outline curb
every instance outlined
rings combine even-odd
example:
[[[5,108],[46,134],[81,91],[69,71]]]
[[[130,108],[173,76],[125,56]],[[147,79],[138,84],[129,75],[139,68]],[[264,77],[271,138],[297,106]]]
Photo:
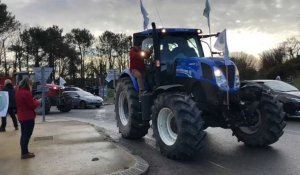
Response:
[[[108,138],[112,142],[119,148],[126,152],[128,154],[134,159],[136,163],[131,167],[127,169],[118,171],[108,174],[106,175],[144,175],[148,174],[149,166],[148,162],[143,159],[139,156],[131,154],[127,149],[122,146],[118,144],[117,145],[117,141],[113,139],[107,134],[106,135],[105,129],[102,128],[94,125],[95,124],[87,123],[89,124],[95,128],[97,132],[101,132],[105,134]]]
[[[148,162],[145,161],[145,160],[138,156],[133,155],[129,153],[131,155],[132,155],[136,162],[134,166],[130,168],[125,170],[119,171],[109,174],[110,175],[146,175],[148,172],[149,166]]]
[[[114,103],[103,103],[102,107],[103,106],[112,105],[114,105]]]

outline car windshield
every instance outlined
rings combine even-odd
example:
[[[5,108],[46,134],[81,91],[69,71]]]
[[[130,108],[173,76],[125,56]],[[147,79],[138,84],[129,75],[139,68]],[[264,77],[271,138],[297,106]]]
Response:
[[[295,87],[287,83],[281,81],[277,81],[273,80],[275,81],[270,81],[264,82],[264,84],[272,89],[272,90],[282,92],[297,91],[299,90]]]
[[[78,95],[83,96],[94,96],[94,95],[88,92],[84,91],[77,91]]]

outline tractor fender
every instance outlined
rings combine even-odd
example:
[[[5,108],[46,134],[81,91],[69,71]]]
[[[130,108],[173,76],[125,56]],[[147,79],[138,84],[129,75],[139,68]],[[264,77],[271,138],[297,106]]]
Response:
[[[157,88],[152,92],[154,93],[149,93],[143,94],[140,96],[142,113],[142,120],[147,121],[151,120],[151,114],[152,112],[151,107],[153,106],[154,100],[158,95],[163,93],[166,92],[175,91],[179,91],[184,92],[184,86],[179,84],[174,84],[176,85],[169,85],[161,86]]]
[[[240,90],[240,95],[241,99],[248,101],[250,101],[259,100],[262,94],[262,92],[270,93],[268,90],[261,85],[257,83],[253,82],[246,82],[242,83],[242,86]]]
[[[132,82],[134,87],[137,92],[139,92],[139,87],[138,86],[137,79],[134,77],[129,69],[126,69],[121,73],[120,78],[128,77],[132,80],[130,81]]]
[[[184,92],[186,91],[183,85],[179,84],[175,84],[173,85],[169,85],[161,86],[155,89],[154,93],[153,91],[153,96],[155,97],[160,94],[166,92],[173,91],[177,91]]]

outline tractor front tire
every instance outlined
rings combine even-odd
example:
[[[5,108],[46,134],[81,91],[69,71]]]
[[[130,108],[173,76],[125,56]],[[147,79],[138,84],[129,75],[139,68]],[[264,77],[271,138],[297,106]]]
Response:
[[[49,114],[51,107],[51,103],[49,98],[45,95],[45,115]],[[41,103],[36,109],[37,110],[35,110],[38,115],[42,115],[42,100]],[[42,99],[42,94],[37,94],[33,97],[36,99]]]
[[[116,99],[115,106],[117,125],[119,129],[119,131],[122,135],[123,138],[132,139],[138,139],[144,136],[148,133],[148,129],[150,128],[149,121],[143,121],[140,115],[139,114],[139,108],[140,110],[139,103],[139,99],[138,94],[135,90],[133,85],[129,77],[125,77],[120,79],[117,85],[116,92]]]
[[[255,112],[258,117],[258,121],[255,125],[247,127],[232,128],[233,134],[237,137],[238,141],[242,141],[247,146],[253,146],[262,147],[267,146],[274,143],[279,140],[279,139],[283,134],[283,130],[287,123],[284,120],[285,114],[283,111],[283,105],[277,101],[273,95],[268,93],[262,92],[261,97],[259,101],[258,107]]]
[[[158,96],[154,103],[152,119],[153,119],[153,128],[154,136],[162,154],[167,157],[172,159],[179,160],[187,159],[193,156],[203,145],[203,141],[205,137],[204,126],[204,122],[202,118],[202,113],[197,106],[193,99],[184,93],[174,92],[172,93],[165,93]]]

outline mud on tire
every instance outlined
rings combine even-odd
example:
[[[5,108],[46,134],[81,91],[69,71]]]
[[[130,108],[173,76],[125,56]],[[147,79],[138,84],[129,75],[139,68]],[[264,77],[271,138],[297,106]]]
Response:
[[[152,109],[153,113],[152,117],[153,123],[153,128],[154,136],[162,154],[168,158],[180,160],[190,158],[198,150],[202,147],[205,134],[203,130],[204,122],[201,116],[203,114],[199,109],[196,104],[189,96],[182,93],[176,92],[171,93],[166,93],[159,95],[155,101]],[[169,122],[165,125],[164,122]]]
[[[283,130],[287,123],[284,120],[285,114],[283,111],[283,105],[276,100],[272,94],[267,93],[263,92],[256,112],[259,116],[259,121],[255,126],[249,127],[232,128],[233,133],[238,139],[238,141],[242,141],[245,145],[250,146],[266,146],[275,143],[283,134]]]
[[[138,139],[144,136],[148,133],[148,129],[150,128],[149,121],[143,121],[141,117],[139,117],[139,101],[138,94],[135,90],[133,85],[129,77],[125,77],[120,79],[117,85],[116,92],[116,99],[115,106],[117,125],[119,129],[119,131],[122,135],[122,137],[129,139]]]

